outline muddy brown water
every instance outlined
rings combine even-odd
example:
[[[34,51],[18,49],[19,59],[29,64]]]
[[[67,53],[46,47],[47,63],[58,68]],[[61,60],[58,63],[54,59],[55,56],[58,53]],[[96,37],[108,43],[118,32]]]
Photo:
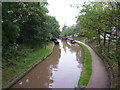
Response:
[[[55,45],[53,52],[53,53],[42,62],[39,64],[27,74],[15,84],[11,87],[14,88],[75,88],[77,86],[79,78],[80,77],[83,65],[83,51],[81,47],[76,44],[70,44],[70,43],[65,41],[59,40],[60,44],[59,45]]]

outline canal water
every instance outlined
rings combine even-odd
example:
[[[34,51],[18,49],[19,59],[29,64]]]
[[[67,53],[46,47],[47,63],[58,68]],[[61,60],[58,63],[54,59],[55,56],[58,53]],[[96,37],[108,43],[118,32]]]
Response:
[[[15,84],[11,87],[14,88],[73,88],[77,87],[78,81],[81,74],[82,69],[83,65],[83,51],[81,47],[76,44],[72,44],[68,42],[61,40],[59,40],[60,44],[59,45],[55,45],[53,52],[53,53],[42,62],[39,64],[26,75]]]

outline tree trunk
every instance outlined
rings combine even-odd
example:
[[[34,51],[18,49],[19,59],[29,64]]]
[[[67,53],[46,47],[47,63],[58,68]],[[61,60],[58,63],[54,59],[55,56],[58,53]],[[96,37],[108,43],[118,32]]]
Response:
[[[100,53],[102,53],[101,44],[100,33],[99,29],[98,32],[98,44]]]
[[[100,31],[98,29],[98,45],[101,45],[100,35]]]
[[[118,44],[117,41],[118,43],[117,32],[117,28],[116,30],[116,34],[115,32],[116,36],[115,39],[116,37],[116,50],[115,54],[116,52],[116,56],[117,58],[118,51],[117,46],[118,48]]]
[[[111,36],[112,32],[110,32],[110,36],[108,42],[108,54],[110,52],[110,48],[111,40]]]
[[[106,32],[104,35],[104,39],[103,50],[105,54],[106,42]]]

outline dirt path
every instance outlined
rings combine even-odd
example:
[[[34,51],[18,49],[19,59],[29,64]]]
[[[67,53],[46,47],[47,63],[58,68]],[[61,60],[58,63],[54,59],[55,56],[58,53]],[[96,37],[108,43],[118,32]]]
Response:
[[[110,88],[110,81],[108,75],[108,73],[103,62],[93,50],[93,48],[92,50],[89,46],[82,42],[79,42],[85,45],[89,50],[92,56],[92,73],[89,83],[88,82],[87,88]]]

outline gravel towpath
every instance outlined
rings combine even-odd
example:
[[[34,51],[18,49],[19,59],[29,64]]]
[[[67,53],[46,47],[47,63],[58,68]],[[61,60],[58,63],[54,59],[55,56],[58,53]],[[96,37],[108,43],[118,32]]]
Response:
[[[87,45],[85,43],[78,41],[81,43],[85,45],[89,50],[92,56],[92,74],[89,82],[87,86],[87,88],[110,88],[110,81],[108,75],[108,73],[105,67],[104,63],[100,58],[93,50],[94,49],[92,49]]]

